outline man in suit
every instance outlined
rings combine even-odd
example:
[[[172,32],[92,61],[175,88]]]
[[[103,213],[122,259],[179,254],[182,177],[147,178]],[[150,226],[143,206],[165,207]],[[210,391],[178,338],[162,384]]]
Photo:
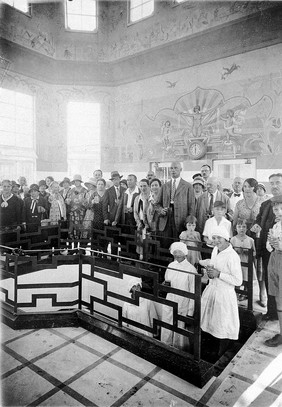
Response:
[[[228,220],[232,220],[233,213],[230,207],[230,200],[228,196],[219,190],[220,183],[218,179],[214,177],[209,177],[207,180],[207,190],[203,194],[199,196],[196,202],[196,211],[197,225],[197,229],[202,235],[206,220],[213,216],[213,204],[217,201],[223,202],[226,209],[226,216]]]
[[[274,226],[275,222],[275,216],[272,209],[273,208],[271,199],[265,201],[261,204],[259,213],[256,219],[256,224],[250,230],[260,235],[257,241],[256,254],[259,262],[260,258],[262,262],[262,278],[264,279],[267,293],[268,293],[268,265],[270,253],[266,248],[266,244],[269,230]],[[278,173],[270,175],[269,179],[271,190],[272,196],[277,196],[282,194],[282,173]],[[268,295],[267,309],[267,313],[264,317],[267,319],[274,320],[278,319],[275,299],[273,296]]]
[[[202,164],[201,171],[201,175],[204,181],[204,191],[208,190],[207,189],[207,181],[208,179],[211,175],[212,170],[210,166],[211,165],[205,164],[203,166]]]
[[[188,215],[194,215],[195,207],[195,197],[192,185],[181,178],[181,174],[182,168],[180,162],[172,162],[170,168],[171,180],[165,183],[161,188],[160,194],[157,203],[159,206],[160,213],[159,224],[159,230],[164,238],[171,238],[169,239],[163,239],[163,244],[168,248],[173,241],[172,239],[178,239],[181,232],[184,228],[184,224],[185,220]]]
[[[135,229],[136,223],[134,218],[133,209],[134,201],[137,195],[139,195],[140,191],[137,185],[137,178],[134,174],[130,174],[127,178],[127,182],[128,186],[127,190],[124,192],[119,202],[114,221],[112,223],[113,226],[116,226],[118,223],[129,226],[129,229],[127,226],[127,231],[131,234],[135,234]]]
[[[230,193],[232,194],[228,194],[228,195],[230,199],[230,206],[232,211],[234,211],[236,204],[238,201],[243,199],[244,198],[242,189],[243,183],[243,179],[240,177],[235,177],[232,184],[233,192]]]
[[[29,191],[30,197],[24,198],[24,203],[23,216],[24,224],[26,224],[27,230],[28,232],[35,231],[41,224],[41,220],[46,219],[48,211],[48,205],[46,199],[41,196],[40,197],[39,188],[37,184],[31,184]]]
[[[107,212],[109,216],[108,220],[110,225],[112,225],[115,220],[116,215],[119,203],[123,197],[123,196],[125,189],[120,186],[120,181],[122,177],[119,173],[118,171],[112,171],[110,181],[112,181],[113,185],[107,190],[106,200],[105,204],[107,207]],[[119,240],[117,236],[112,236],[113,240],[115,244],[111,246],[111,253],[117,255],[118,253],[118,242]]]

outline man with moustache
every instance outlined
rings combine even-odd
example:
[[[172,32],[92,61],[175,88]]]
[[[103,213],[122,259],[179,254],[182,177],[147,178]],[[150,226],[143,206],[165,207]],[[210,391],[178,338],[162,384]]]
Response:
[[[265,279],[266,290],[268,294],[268,265],[270,253],[266,248],[266,244],[269,230],[274,226],[275,222],[275,216],[272,209],[272,203],[271,198],[261,203],[259,214],[256,219],[256,224],[250,230],[260,235],[257,241],[257,246],[256,251],[258,262],[261,260],[262,264],[262,270],[263,276],[261,277]],[[271,190],[272,196],[277,196],[282,194],[282,173],[278,173],[270,175],[269,179]],[[266,319],[274,320],[278,319],[275,298],[272,296],[268,295],[267,312],[264,317]]]
[[[244,198],[242,189],[243,183],[243,179],[240,177],[235,177],[232,185],[233,191],[230,195],[229,193],[228,195],[230,199],[230,207],[233,212],[238,201],[243,199]]]

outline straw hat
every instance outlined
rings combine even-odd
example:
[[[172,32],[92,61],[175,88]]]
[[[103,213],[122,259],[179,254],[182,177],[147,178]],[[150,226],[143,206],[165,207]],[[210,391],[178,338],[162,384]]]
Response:
[[[95,178],[91,177],[93,178],[89,178],[87,182],[84,183],[84,184],[88,189],[88,185],[92,185],[96,187],[97,181],[96,182]]]
[[[64,182],[68,182],[70,186],[71,183],[70,178],[67,177],[66,176],[60,184],[61,187],[63,187]]]
[[[76,176],[75,174],[72,181],[72,185],[75,181],[80,181],[82,184],[82,181],[83,183],[82,178],[80,174],[76,174]]]

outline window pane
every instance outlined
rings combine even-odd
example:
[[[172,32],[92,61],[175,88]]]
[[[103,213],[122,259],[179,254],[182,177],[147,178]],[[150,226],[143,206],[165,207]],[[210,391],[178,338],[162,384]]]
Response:
[[[28,1],[26,0],[14,0],[14,7],[26,13],[27,13],[29,9],[28,6]]]
[[[66,1],[67,5],[67,12],[71,14],[80,14],[81,12],[81,0],[74,0],[70,1]]]
[[[13,106],[9,104],[0,102],[0,106],[1,116],[6,117],[13,117],[15,111]]]
[[[142,18],[141,8],[139,7],[137,8],[136,8],[132,10],[131,11],[131,21],[133,22],[138,20]]]
[[[68,27],[74,30],[80,30],[81,28],[81,16],[77,15],[69,15],[68,18]]]
[[[15,130],[15,120],[14,122],[13,118],[1,117],[0,124],[0,130],[3,131],[10,132]]]
[[[0,89],[0,101],[2,101],[6,103],[11,103],[12,105],[15,101],[15,92],[13,92],[9,90],[1,88]]]
[[[130,4],[130,8],[132,9],[136,7],[141,5],[143,2],[143,0],[131,0]]]
[[[148,2],[143,5],[142,16],[143,17],[144,17],[148,16],[152,14],[154,10],[153,4],[152,2]]]
[[[15,144],[15,133],[10,131],[8,132],[4,131],[0,131],[0,144],[7,146],[14,146]]]
[[[95,30],[96,26],[96,19],[95,17],[83,16],[81,18],[81,29],[87,31],[91,31]]]
[[[90,0],[84,0],[82,4],[82,6],[81,13],[87,15],[92,15],[92,16],[96,14],[96,1]]]

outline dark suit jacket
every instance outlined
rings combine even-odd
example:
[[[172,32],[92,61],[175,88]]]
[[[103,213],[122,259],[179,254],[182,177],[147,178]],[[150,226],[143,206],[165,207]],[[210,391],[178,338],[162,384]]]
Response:
[[[117,210],[116,216],[115,217],[115,221],[118,223],[124,224],[126,223],[125,220],[126,216],[125,216],[127,209],[128,194],[124,193],[123,192],[122,198],[119,203]],[[130,224],[136,224],[135,219],[134,221],[133,208],[135,197],[138,196],[140,192],[137,193],[134,193],[132,198],[131,205],[132,211],[130,214],[130,218],[132,218]]]
[[[206,220],[209,218],[209,194],[207,191],[198,197],[198,198],[196,202],[196,215],[195,215],[197,219],[197,231],[199,231],[201,235],[203,232]],[[217,191],[216,199],[217,201],[221,201],[225,204],[226,208],[227,217],[231,217],[232,219],[233,212],[230,208],[230,199],[223,193],[219,191]]]
[[[111,223],[115,220],[116,215],[119,203],[121,200],[125,191],[125,189],[119,186],[118,188],[119,190],[119,199],[117,199],[116,190],[115,186],[113,184],[107,191],[108,193],[107,198],[107,202],[109,215],[109,219]]]
[[[194,190],[191,184],[182,179],[181,179],[175,193],[174,200],[174,216],[175,224],[176,228],[179,233],[183,230],[185,220],[188,215],[194,215],[195,209],[195,201]],[[171,195],[172,179],[164,184],[161,188],[160,194],[157,202],[161,208],[170,208]],[[159,230],[164,232],[168,220],[168,216],[159,216]]]
[[[257,256],[260,257],[266,249],[266,243],[269,229],[272,228],[275,222],[275,216],[273,212],[272,202],[269,198],[269,200],[262,202],[259,213],[256,219],[256,223],[262,228],[259,239],[257,241]]]
[[[35,208],[34,213],[32,213],[30,208],[31,206],[32,201],[31,197],[28,197],[24,199],[23,220],[27,225],[30,224],[35,224],[40,225],[42,219],[46,219],[48,215],[48,205],[46,199],[41,196],[39,196],[37,204]],[[38,210],[38,206],[42,206],[45,210],[47,212],[43,213],[39,213]]]

